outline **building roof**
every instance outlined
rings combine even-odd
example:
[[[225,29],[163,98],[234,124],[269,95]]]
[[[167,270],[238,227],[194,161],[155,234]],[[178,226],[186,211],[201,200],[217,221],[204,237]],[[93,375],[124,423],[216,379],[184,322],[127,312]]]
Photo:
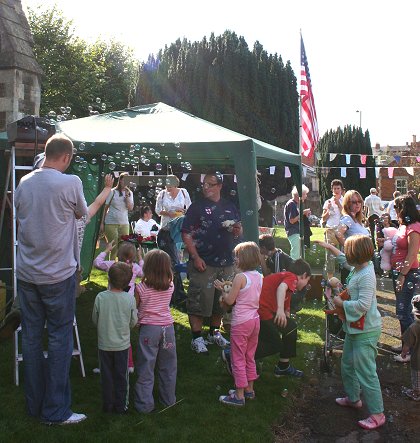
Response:
[[[28,22],[22,8],[20,0],[0,0],[0,70],[5,69],[18,68],[41,76],[43,72],[36,60],[33,51],[33,41]]]

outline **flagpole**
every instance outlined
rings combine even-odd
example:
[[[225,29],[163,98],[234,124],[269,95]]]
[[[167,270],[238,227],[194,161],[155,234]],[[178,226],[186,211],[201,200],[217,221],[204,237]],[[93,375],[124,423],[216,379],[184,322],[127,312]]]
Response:
[[[303,214],[303,206],[302,193],[303,177],[301,171],[301,187],[298,191],[299,199],[299,216],[300,214],[299,220],[300,226],[299,224],[300,244],[301,254],[300,254],[303,259],[305,258],[304,241],[304,237]],[[299,150],[301,161],[301,166],[302,164],[302,152],[303,154],[302,147],[302,107],[301,92],[299,89]],[[302,56],[302,33],[300,28],[300,52]],[[302,170],[302,165],[300,169]]]

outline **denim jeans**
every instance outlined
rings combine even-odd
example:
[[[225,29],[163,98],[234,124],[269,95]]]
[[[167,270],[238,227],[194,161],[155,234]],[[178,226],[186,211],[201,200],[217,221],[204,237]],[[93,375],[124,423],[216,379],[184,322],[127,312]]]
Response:
[[[74,275],[59,283],[48,285],[38,285],[18,280],[18,292],[20,299],[22,318],[22,345],[24,364],[25,393],[28,413],[46,422],[61,422],[66,420],[73,414],[70,408],[71,402],[71,392],[69,374],[73,348],[73,323],[75,311],[75,295],[76,273]],[[48,359],[43,358],[43,338],[45,323],[47,323],[48,345]]]
[[[396,297],[396,315],[400,322],[401,334],[403,334],[408,327],[414,322],[414,316],[412,312],[412,308],[411,301],[414,295],[415,295],[416,285],[418,282],[418,276],[419,270],[413,269],[408,272],[403,284],[402,288],[398,291],[396,287],[396,281],[398,277],[398,272],[393,271],[392,274],[393,280],[394,290]]]

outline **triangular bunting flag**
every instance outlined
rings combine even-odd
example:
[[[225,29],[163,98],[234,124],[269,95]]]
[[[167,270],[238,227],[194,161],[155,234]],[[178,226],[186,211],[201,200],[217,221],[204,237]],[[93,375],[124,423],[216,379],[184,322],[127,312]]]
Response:
[[[351,154],[345,154],[346,162],[347,165],[350,164],[351,158]]]
[[[337,154],[335,153],[330,153],[329,156],[330,161],[334,161],[334,160],[337,156]]]
[[[380,167],[375,167],[375,174],[376,178],[379,178],[380,172]]]
[[[412,176],[414,176],[414,168],[412,167],[407,167],[405,168],[408,174]]]
[[[289,178],[291,177],[291,173],[289,167],[287,166],[285,166],[285,178]]]
[[[181,178],[182,181],[186,181],[187,178],[189,174],[187,173],[183,173],[182,177]]]
[[[367,156],[368,155],[362,154],[361,157],[361,162],[364,166],[366,164]]]
[[[303,177],[306,177],[307,175],[307,167],[306,165],[302,165],[303,175]]]
[[[399,161],[400,163],[401,157],[402,156],[395,155],[394,158],[394,159],[398,165]]]
[[[343,167],[339,168],[341,169],[341,177],[345,178],[347,175],[347,168]]]
[[[365,179],[366,177],[366,168],[364,167],[359,167],[359,174],[361,179]]]
[[[390,167],[386,168],[388,169],[388,178],[393,178],[394,172],[394,167]]]
[[[275,168],[277,167],[273,166],[271,166],[270,165],[269,170],[270,175],[274,175],[275,173]]]

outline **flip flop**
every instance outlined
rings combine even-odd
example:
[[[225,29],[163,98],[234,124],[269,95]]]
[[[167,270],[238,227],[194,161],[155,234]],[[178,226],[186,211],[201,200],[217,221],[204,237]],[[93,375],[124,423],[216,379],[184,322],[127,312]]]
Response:
[[[376,429],[385,424],[386,420],[386,418],[384,414],[380,419],[377,419],[373,416],[371,416],[366,419],[358,421],[359,427],[360,425],[363,429],[370,430]]]
[[[342,398],[336,398],[336,404],[340,405],[339,406],[355,408],[355,409],[359,409],[362,408],[363,405],[361,400],[359,400],[355,402],[351,402],[348,397],[344,397]]]

